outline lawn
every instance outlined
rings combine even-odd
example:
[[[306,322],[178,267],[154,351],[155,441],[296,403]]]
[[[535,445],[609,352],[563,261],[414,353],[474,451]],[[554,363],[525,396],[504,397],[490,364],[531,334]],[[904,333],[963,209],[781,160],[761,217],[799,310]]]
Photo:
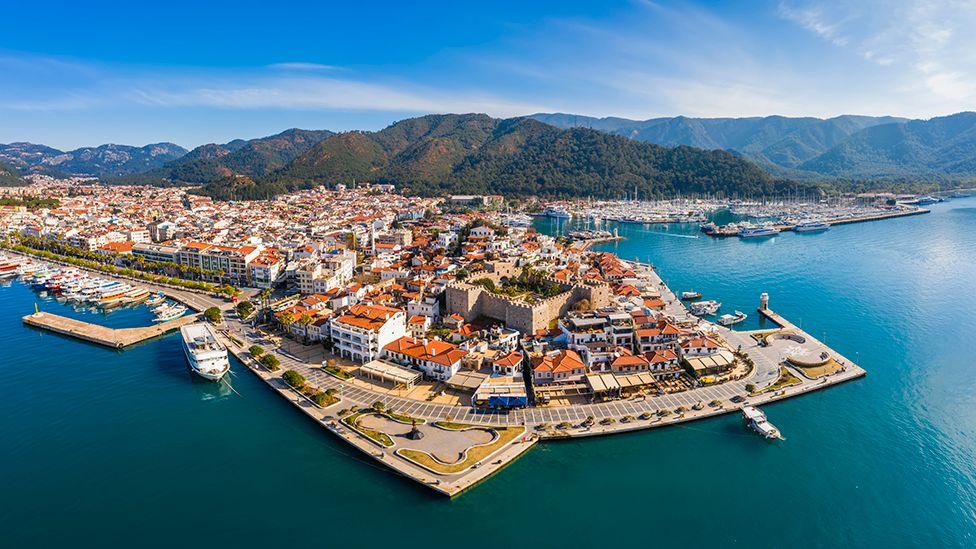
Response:
[[[781,367],[778,379],[771,385],[759,392],[774,392],[789,386],[800,384],[801,380],[790,372],[786,367]]]
[[[323,365],[322,368],[328,373],[332,375],[341,379],[346,380],[352,378],[352,375],[347,372],[336,366]]]
[[[487,444],[468,448],[464,460],[458,463],[447,465],[436,460],[425,452],[416,450],[404,449],[397,450],[397,455],[442,474],[455,474],[466,470],[476,463],[484,459],[508,444],[525,432],[524,427],[512,427],[508,428],[495,428],[487,429],[497,434],[497,439]]]
[[[384,447],[392,447],[394,442],[388,434],[379,431],[360,426],[358,421],[360,417],[367,413],[374,413],[372,412],[358,412],[341,419],[342,423],[354,430],[367,437]]]
[[[467,424],[453,422],[447,421],[438,421],[433,423],[435,426],[451,430],[463,430],[475,427],[475,426]]]
[[[842,365],[833,359],[820,366],[814,367],[801,367],[796,365],[808,378],[815,379],[838,372],[842,369]]]

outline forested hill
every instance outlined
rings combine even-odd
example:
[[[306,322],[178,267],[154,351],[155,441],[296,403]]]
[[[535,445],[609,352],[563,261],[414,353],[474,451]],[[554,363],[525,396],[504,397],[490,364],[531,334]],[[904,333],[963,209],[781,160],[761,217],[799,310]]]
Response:
[[[751,162],[724,151],[709,151],[683,146],[669,148],[583,128],[560,129],[529,118],[496,119],[480,114],[431,115],[404,120],[377,132],[346,132],[323,140],[283,168],[257,180],[227,177],[204,187],[201,192],[223,199],[256,198],[317,184],[392,183],[404,193],[422,195],[454,193],[492,193],[514,195],[621,197],[637,190],[640,197],[660,197],[696,193],[735,195],[780,194],[799,184],[788,180],[776,179]]]
[[[23,179],[18,173],[9,166],[3,163],[0,163],[0,187],[12,187],[28,185],[28,181]]]
[[[130,176],[108,181],[112,183],[179,184],[204,184],[239,175],[259,177],[281,168],[302,153],[306,152],[317,143],[334,134],[327,130],[313,130],[291,129],[275,135],[248,140],[237,139],[224,144],[208,144],[197,147],[185,155],[156,169]]]

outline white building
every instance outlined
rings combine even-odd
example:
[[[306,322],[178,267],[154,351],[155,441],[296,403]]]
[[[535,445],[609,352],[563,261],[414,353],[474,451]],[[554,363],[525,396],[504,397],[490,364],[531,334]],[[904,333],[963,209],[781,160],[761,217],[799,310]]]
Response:
[[[330,330],[335,352],[344,357],[363,363],[379,358],[382,349],[388,344],[404,336],[406,331],[406,315],[402,310],[384,306],[358,304],[350,307],[347,313],[332,320]]]

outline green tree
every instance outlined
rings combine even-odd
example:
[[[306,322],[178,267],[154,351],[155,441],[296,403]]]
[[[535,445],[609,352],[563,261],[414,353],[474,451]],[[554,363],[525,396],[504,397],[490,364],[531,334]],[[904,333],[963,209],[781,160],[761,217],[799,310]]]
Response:
[[[220,322],[222,317],[220,309],[217,307],[210,307],[204,311],[204,315],[206,319],[210,322],[215,324]]]
[[[259,345],[254,344],[249,347],[249,353],[255,358],[259,357],[265,353],[264,348]]]
[[[296,389],[301,389],[305,386],[306,382],[305,378],[301,374],[294,370],[289,369],[283,373],[282,377],[285,382],[292,387]]]
[[[267,368],[272,371],[278,370],[280,365],[280,361],[274,355],[270,354],[265,354],[259,358],[259,362]]]

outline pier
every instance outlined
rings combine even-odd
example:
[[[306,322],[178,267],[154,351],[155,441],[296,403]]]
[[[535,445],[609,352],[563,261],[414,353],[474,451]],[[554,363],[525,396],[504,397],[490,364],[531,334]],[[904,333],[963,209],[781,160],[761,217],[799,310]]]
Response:
[[[105,346],[120,349],[157,337],[178,329],[182,326],[198,320],[197,315],[187,315],[167,322],[145,327],[123,328],[115,329],[62,316],[40,311],[22,317],[23,322],[28,325]]]

